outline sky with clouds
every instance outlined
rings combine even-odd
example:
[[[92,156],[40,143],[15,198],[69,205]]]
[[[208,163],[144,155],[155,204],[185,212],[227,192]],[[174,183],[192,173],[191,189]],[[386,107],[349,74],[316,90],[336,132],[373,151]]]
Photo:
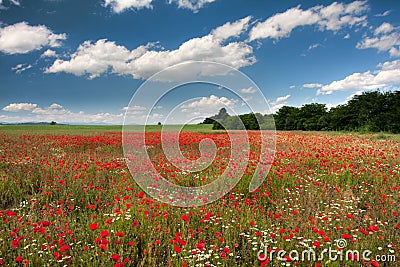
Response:
[[[141,85],[156,73],[174,65],[189,61],[207,61],[221,63],[243,72],[257,85],[269,103],[270,109],[263,112],[274,112],[284,105],[298,106],[313,102],[324,103],[329,107],[344,103],[355,94],[370,90],[398,90],[400,83],[400,2],[387,0],[347,1],[255,1],[233,0],[58,0],[0,0],[0,122],[56,121],[65,123],[122,124],[125,113],[138,123],[143,123],[148,107],[139,103],[129,106],[130,100]],[[165,120],[169,111],[174,108],[184,114],[192,114],[199,117],[213,115],[222,106],[234,109],[243,106],[242,102],[257,98],[258,89],[244,84],[238,91],[242,99],[216,86],[197,84],[178,90],[158,102],[152,111],[151,123]],[[201,75],[228,75],[217,68],[203,69]],[[177,123],[188,119],[183,116],[174,118]],[[181,71],[172,78],[180,79]]]

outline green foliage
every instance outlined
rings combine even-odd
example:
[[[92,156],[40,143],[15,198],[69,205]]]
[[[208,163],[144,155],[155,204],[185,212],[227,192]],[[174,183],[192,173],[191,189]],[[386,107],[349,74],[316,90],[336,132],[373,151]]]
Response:
[[[362,93],[364,94],[354,96],[348,103],[332,108],[328,112],[325,105],[314,103],[305,105],[299,108],[284,106],[274,116],[277,130],[338,130],[368,132],[378,132],[382,131],[396,133],[400,133],[400,91],[390,92],[383,93],[379,91],[371,91]]]
[[[348,131],[371,132],[383,132],[400,133],[400,91],[390,92],[371,91],[354,96],[348,103],[334,107],[328,111],[326,105],[317,103],[306,104],[301,107],[282,106],[275,115],[263,115],[259,113],[250,113],[237,116],[230,116],[225,109],[221,109],[218,115],[205,119],[203,123],[212,122],[214,130],[227,129],[241,130],[245,129],[250,130],[268,129],[287,130],[295,130],[316,131],[325,130]]]
[[[223,119],[218,119],[213,122],[213,130],[220,130],[224,129],[235,130],[241,130],[248,129],[246,130],[274,129],[275,125],[274,126],[273,115],[263,115],[259,113],[252,113],[244,114],[237,116],[230,116],[227,112]],[[214,118],[220,115],[218,115],[211,117]],[[206,118],[206,120],[211,118]],[[221,114],[221,111],[218,113]]]
[[[214,124],[214,122],[218,121],[222,121],[228,118],[229,116],[225,108],[221,108],[218,114],[211,117],[205,119],[202,124]],[[222,129],[224,128],[219,128]]]

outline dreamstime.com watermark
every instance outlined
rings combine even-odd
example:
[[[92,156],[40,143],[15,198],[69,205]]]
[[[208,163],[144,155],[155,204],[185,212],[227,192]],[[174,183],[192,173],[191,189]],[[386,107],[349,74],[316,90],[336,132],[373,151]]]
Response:
[[[367,262],[372,260],[372,259],[378,262],[396,262],[396,256],[393,254],[383,254],[373,255],[372,251],[367,249],[363,250],[357,250],[347,249],[347,241],[344,239],[337,239],[336,242],[337,247],[335,248],[332,247],[326,248],[320,251],[316,251],[312,248],[305,249],[300,251],[295,249],[295,250],[286,251],[282,249],[276,249],[270,248],[266,245],[263,247],[265,248],[258,251],[257,256],[259,261],[265,261],[267,260],[272,261],[275,259],[282,262],[292,261],[296,261],[305,262],[305,261],[312,262],[328,260],[328,261],[333,262],[356,261]]]

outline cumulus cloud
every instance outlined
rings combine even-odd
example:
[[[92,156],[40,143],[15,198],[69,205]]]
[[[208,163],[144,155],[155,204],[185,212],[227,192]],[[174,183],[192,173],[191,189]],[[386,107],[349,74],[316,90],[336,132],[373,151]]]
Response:
[[[40,107],[36,104],[30,103],[13,103],[3,108],[4,111],[8,111],[16,113],[23,111],[28,111],[28,114],[12,116],[1,115],[0,120],[3,122],[10,122],[8,123],[17,122],[30,122],[55,121],[61,123],[100,123],[121,124],[123,119],[123,113],[112,114],[114,113],[96,113],[92,114],[86,113],[82,111],[74,112],[65,108],[61,104],[54,103],[49,106],[44,108]]]
[[[34,114],[49,115],[59,115],[68,113],[69,111],[65,109],[62,105],[55,103],[52,104],[46,108],[39,108],[37,104],[33,104],[37,106],[30,111]]]
[[[400,69],[400,60],[395,60],[393,61],[389,61],[382,63],[378,64],[378,67],[383,70],[385,71],[387,70],[391,70]]]
[[[62,105],[55,103],[54,103],[50,105],[49,108],[50,109],[61,109],[64,107]]]
[[[48,49],[41,55],[41,59],[42,58],[57,57],[57,55],[55,51],[50,49]]]
[[[16,6],[20,6],[20,1],[18,0],[8,0],[7,2],[11,3],[11,4]],[[0,0],[0,10],[8,9],[7,8],[7,7],[3,5],[3,0]]]
[[[274,101],[270,102],[270,112],[273,113],[274,113],[284,106],[287,105],[287,101],[291,96],[292,95],[288,94],[287,95],[279,97],[277,97]]]
[[[334,81],[329,84],[322,86],[317,92],[317,94],[331,94],[335,91],[361,91],[372,90],[380,88],[383,89],[391,86],[395,86],[400,84],[400,60],[395,60],[382,63],[378,65],[378,69],[374,71],[368,71],[360,73],[354,73],[348,76],[341,80]]]
[[[374,34],[377,35],[391,32],[395,29],[394,28],[390,23],[385,23],[387,22],[383,23],[376,29],[375,28]]]
[[[134,106],[127,107],[129,106],[127,106],[122,108],[122,110],[126,112],[128,115],[143,114],[147,109],[147,108],[142,106],[136,105]]]
[[[377,17],[384,17],[390,14],[391,12],[391,10],[388,10],[382,13],[374,15]]]
[[[394,26],[389,23],[382,23],[379,27],[375,29],[373,36],[367,36],[361,41],[357,43],[356,48],[361,49],[374,48],[380,51],[388,51],[391,57],[400,57],[400,35],[399,28],[395,28]]]
[[[37,107],[37,104],[29,103],[12,103],[1,109],[4,111],[14,112],[25,111],[31,111]]]
[[[60,41],[65,40],[67,35],[63,34],[56,34],[54,33],[44,25],[32,26],[25,22],[21,22],[1,28],[0,29],[0,51],[7,54],[24,54],[36,50],[38,50],[46,46],[57,47],[61,45]]]
[[[180,107],[182,112],[190,112],[191,114],[195,114],[198,116],[207,116],[212,115],[216,113],[223,107],[227,107],[232,109],[237,105],[238,101],[237,99],[230,99],[226,97],[220,97],[213,95],[208,96],[210,97],[203,97],[198,100],[193,101],[187,104],[185,104]]]
[[[189,9],[196,13],[207,4],[210,3],[214,2],[216,0],[171,0],[167,1],[171,4],[171,3],[175,3],[177,4],[179,8]]]
[[[303,84],[302,87],[305,88],[319,88],[323,86],[323,84],[315,83],[310,83],[306,84]]]
[[[27,64],[20,64],[16,65],[17,66],[11,68],[11,70],[15,71],[16,75],[17,74],[23,73],[22,72],[27,70],[33,67],[31,66],[33,65]]]
[[[146,110],[146,107],[136,105],[134,106],[129,107],[127,106],[122,108],[122,110],[127,111],[127,110],[134,111],[142,111]]]
[[[89,41],[86,41],[78,47],[77,51],[71,55],[71,59],[66,61],[58,58],[50,67],[45,70],[46,73],[67,72],[79,76],[88,74],[90,79],[97,77],[111,69],[111,72],[121,74],[128,73],[129,69],[128,65],[130,61],[143,54],[147,49],[143,47],[140,47],[130,52],[127,48],[115,44],[115,42],[107,41],[106,39],[102,39],[93,44]]]
[[[254,56],[252,47],[245,43],[240,41],[232,41],[226,42],[227,39],[237,37],[247,29],[250,20],[250,16],[232,23],[227,23],[213,30],[208,35],[191,39],[183,43],[176,50],[160,50],[152,43],[140,46],[132,50],[108,40],[104,39],[99,40],[94,43],[86,41],[78,47],[77,51],[72,54],[69,60],[58,59],[49,67],[44,72],[49,73],[65,72],[79,76],[86,75],[90,78],[94,78],[106,73],[113,73],[119,75],[131,75],[136,79],[146,79],[155,73],[168,67],[182,62],[194,60],[205,61],[213,61],[229,65],[235,68],[239,68],[251,65],[256,61]],[[215,71],[214,75],[218,75],[218,70],[212,70]]]
[[[131,9],[135,9],[138,10],[144,8],[149,8],[147,9],[153,8],[151,4],[153,0],[105,0],[104,2],[104,6],[106,7],[110,6],[115,13],[120,13]]]
[[[321,43],[318,43],[311,45],[308,47],[308,51],[315,49],[323,45],[319,44]]]
[[[211,34],[215,39],[220,40],[225,40],[232,37],[237,37],[242,33],[248,29],[249,23],[251,19],[251,15],[242,19],[236,21],[232,23],[228,22],[221,26],[216,28],[217,29],[212,30]]]
[[[328,30],[333,31],[337,31],[344,27],[352,27],[357,25],[366,26],[367,24],[366,16],[362,14],[368,9],[367,1],[356,1],[348,4],[339,3],[335,2],[328,6],[324,6],[320,5],[304,10],[299,6],[289,9],[282,13],[275,14],[262,22],[258,22],[251,30],[249,36],[249,41],[268,38],[277,39],[289,37],[292,31],[297,27],[314,25],[318,27],[320,31]]]
[[[252,94],[256,92],[257,91],[256,89],[252,87],[247,87],[249,88],[243,88],[239,91],[242,93],[247,94]]]
[[[153,0],[104,0],[104,7],[110,7],[114,13],[121,13],[130,10],[138,10],[146,8],[151,9],[153,8],[152,4]],[[167,4],[177,4],[178,8],[189,9],[195,13],[196,13],[202,8],[206,5],[215,1],[216,0],[168,0]]]
[[[287,101],[291,96],[289,93],[288,95],[279,97],[274,101],[274,105],[275,104]]]

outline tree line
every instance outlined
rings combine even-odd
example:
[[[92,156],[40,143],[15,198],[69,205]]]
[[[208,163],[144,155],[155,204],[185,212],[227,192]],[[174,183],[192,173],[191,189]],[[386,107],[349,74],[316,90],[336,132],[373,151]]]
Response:
[[[257,113],[251,113],[234,116],[230,116],[223,107],[215,116],[204,119],[203,124],[213,124],[213,129],[232,129],[239,130],[246,129],[250,130],[273,129],[275,123],[276,130],[294,130],[317,131],[321,130],[350,131],[377,132],[382,131],[396,133],[400,133],[400,91],[387,92],[373,91],[369,91],[355,96],[345,104],[334,107],[328,110],[325,104],[313,103],[304,105],[300,107],[283,106],[273,115],[268,114],[264,115]]]

